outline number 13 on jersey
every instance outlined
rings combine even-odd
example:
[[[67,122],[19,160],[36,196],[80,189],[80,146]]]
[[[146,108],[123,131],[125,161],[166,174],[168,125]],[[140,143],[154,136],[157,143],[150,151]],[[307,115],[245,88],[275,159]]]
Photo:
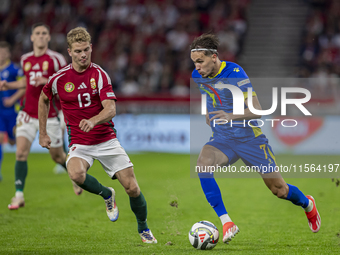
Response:
[[[80,109],[81,108],[84,106],[84,107],[87,107],[91,105],[91,97],[89,93],[84,93],[82,94],[78,94],[78,100]],[[84,105],[83,104],[84,101]]]

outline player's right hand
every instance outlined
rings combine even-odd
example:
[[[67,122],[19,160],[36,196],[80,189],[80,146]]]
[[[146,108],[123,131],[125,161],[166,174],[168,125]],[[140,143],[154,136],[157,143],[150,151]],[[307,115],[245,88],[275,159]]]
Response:
[[[79,124],[79,127],[82,131],[87,132],[91,131],[94,128],[94,124],[92,120],[82,119]]]
[[[36,77],[31,80],[34,82],[33,86],[38,87],[36,86],[45,85],[48,81],[48,79],[44,77],[40,76],[38,77]]]
[[[39,144],[44,148],[50,149],[51,141],[50,137],[46,134],[47,135],[43,135],[39,134]]]

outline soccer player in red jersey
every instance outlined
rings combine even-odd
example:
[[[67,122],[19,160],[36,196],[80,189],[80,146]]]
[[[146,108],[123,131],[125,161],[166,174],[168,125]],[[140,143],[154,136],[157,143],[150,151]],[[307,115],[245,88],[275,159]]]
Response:
[[[70,145],[67,161],[67,168],[70,178],[86,191],[102,196],[106,204],[106,209],[109,219],[114,222],[118,219],[119,212],[115,200],[115,190],[110,187],[106,187],[99,183],[97,179],[87,173],[95,158],[99,161],[108,175],[113,179],[118,179],[124,188],[130,199],[130,206],[137,219],[139,235],[144,243],[157,243],[147,224],[147,205],[134,174],[133,165],[128,156],[116,137],[116,133],[112,119],[116,114],[115,97],[109,76],[101,67],[91,62],[91,54],[92,50],[91,37],[86,29],[79,27],[71,30],[67,35],[68,51],[72,59],[72,63],[53,75],[43,89],[39,101],[39,123],[40,131],[39,142],[42,147],[50,148],[51,140],[46,129],[46,125],[51,99],[58,94],[59,96],[69,137]]]
[[[12,82],[0,81],[0,88],[11,89],[26,88],[25,100],[23,102],[22,109],[18,114],[16,125],[16,140],[17,146],[16,153],[15,176],[15,181],[16,193],[8,207],[10,210],[25,206],[23,193],[27,171],[27,159],[31,145],[36,136],[38,129],[38,104],[39,98],[43,85],[47,83],[49,77],[61,68],[66,65],[66,59],[60,54],[47,48],[50,40],[49,27],[42,23],[37,23],[32,26],[31,40],[33,44],[33,51],[23,55],[21,58],[21,66],[24,72],[24,78],[20,80]],[[66,159],[66,154],[63,149],[63,145],[62,134],[57,115],[58,114],[53,102],[51,100],[51,106],[48,115],[48,120],[47,129],[52,141],[50,150],[49,151],[53,160],[57,163],[66,167],[65,163]],[[81,193],[81,188],[74,184],[74,190],[77,194]]]

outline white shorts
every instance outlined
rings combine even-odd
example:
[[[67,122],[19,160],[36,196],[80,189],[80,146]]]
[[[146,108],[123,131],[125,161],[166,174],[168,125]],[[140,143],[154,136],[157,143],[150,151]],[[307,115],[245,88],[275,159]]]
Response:
[[[66,125],[64,119],[64,115],[62,110],[59,110],[58,115],[59,120],[60,122],[60,126],[62,130],[65,130],[66,129]]]
[[[27,113],[23,111],[19,111],[16,121],[16,137],[21,137],[21,136],[26,138],[32,143],[36,136],[39,129],[39,120],[35,118],[30,117]],[[48,118],[47,123],[47,133],[51,140],[51,148],[55,148],[63,146],[62,133],[59,122],[57,117],[53,117],[55,118]]]
[[[95,159],[99,161],[103,167],[105,171],[110,177],[110,178],[114,178],[115,173],[126,168],[133,166],[129,158],[124,149],[120,144],[117,138],[95,145],[87,145],[73,144],[70,148],[67,157],[66,166],[70,159],[74,157],[81,158],[87,161],[91,167]]]

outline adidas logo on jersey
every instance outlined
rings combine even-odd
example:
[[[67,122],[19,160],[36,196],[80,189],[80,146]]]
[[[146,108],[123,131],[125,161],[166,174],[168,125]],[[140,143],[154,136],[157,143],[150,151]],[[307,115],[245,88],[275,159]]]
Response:
[[[39,63],[36,63],[32,68],[32,70],[39,70],[40,68],[40,67]]]
[[[87,87],[85,83],[83,81],[80,86],[79,84],[78,90],[79,89],[86,89]]]

